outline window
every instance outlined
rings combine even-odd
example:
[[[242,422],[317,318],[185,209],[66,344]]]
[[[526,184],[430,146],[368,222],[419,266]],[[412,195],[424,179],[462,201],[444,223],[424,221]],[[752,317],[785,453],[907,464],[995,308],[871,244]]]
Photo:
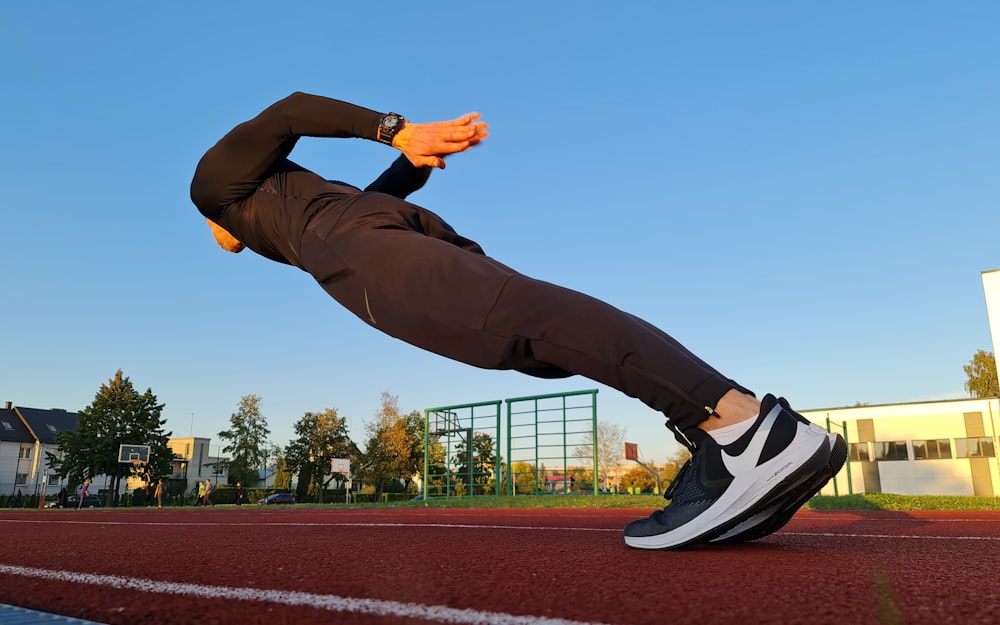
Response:
[[[984,457],[996,457],[993,440],[988,437],[976,437],[974,438],[961,438],[955,439],[955,458],[961,458]]]
[[[868,442],[861,442],[859,443],[851,443],[849,449],[849,456],[851,461],[871,461],[871,455]]]
[[[19,459],[29,459],[31,456],[31,447],[21,447],[19,453]]]
[[[905,441],[894,441],[890,442],[874,442],[874,458],[878,461],[889,461],[908,460],[909,457]]]
[[[914,460],[941,459],[949,459],[952,457],[950,443],[950,439],[937,439],[933,440],[913,440]]]
[[[53,433],[55,433],[57,432],[57,428],[53,425],[51,424],[47,424],[47,428]]]
[[[26,473],[17,473],[15,479],[15,485],[27,485],[28,474]]]
[[[2,425],[3,429],[8,431],[13,430],[13,428],[12,424],[8,421],[4,420],[0,420],[0,425]]]

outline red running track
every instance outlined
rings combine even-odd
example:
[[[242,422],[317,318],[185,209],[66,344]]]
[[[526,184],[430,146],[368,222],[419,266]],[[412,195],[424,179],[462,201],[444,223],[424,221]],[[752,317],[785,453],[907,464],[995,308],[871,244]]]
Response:
[[[723,547],[698,547],[676,552],[643,552],[623,546],[621,527],[649,510],[595,509],[217,509],[0,511],[0,602],[116,625],[165,625],[358,623],[388,625],[493,623],[519,625],[753,623],[960,624],[1000,623],[1000,513],[912,512],[800,512],[782,532],[752,544]]]

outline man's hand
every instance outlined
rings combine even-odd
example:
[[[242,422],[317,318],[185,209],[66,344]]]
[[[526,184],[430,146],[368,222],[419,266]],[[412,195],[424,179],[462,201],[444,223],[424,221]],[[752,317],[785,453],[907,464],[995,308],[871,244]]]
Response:
[[[206,220],[210,227],[214,238],[220,247],[225,250],[234,253],[240,253],[246,246],[234,237],[226,230],[211,220],[206,218]]]
[[[488,136],[488,125],[484,122],[480,122],[481,115],[477,113],[470,113],[454,120],[428,123],[407,123],[405,127],[397,133],[391,145],[400,150],[415,167],[428,167],[445,168],[444,156],[464,151],[477,144]]]

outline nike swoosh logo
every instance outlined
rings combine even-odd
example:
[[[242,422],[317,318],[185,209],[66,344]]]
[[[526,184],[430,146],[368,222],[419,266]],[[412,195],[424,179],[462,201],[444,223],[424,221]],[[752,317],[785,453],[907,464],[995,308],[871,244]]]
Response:
[[[767,415],[753,436],[749,444],[741,454],[734,456],[723,450],[721,455],[724,465],[731,475],[736,475],[753,470],[757,465],[762,451],[772,428],[781,410],[780,404],[776,404]]]

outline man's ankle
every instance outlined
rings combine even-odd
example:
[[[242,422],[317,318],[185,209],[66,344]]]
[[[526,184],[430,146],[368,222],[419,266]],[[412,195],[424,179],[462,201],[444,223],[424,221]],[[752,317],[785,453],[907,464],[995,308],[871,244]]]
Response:
[[[704,431],[708,431],[742,422],[756,417],[760,410],[760,402],[755,397],[743,393],[735,389],[731,389],[722,397],[714,408],[715,414],[697,426]]]

